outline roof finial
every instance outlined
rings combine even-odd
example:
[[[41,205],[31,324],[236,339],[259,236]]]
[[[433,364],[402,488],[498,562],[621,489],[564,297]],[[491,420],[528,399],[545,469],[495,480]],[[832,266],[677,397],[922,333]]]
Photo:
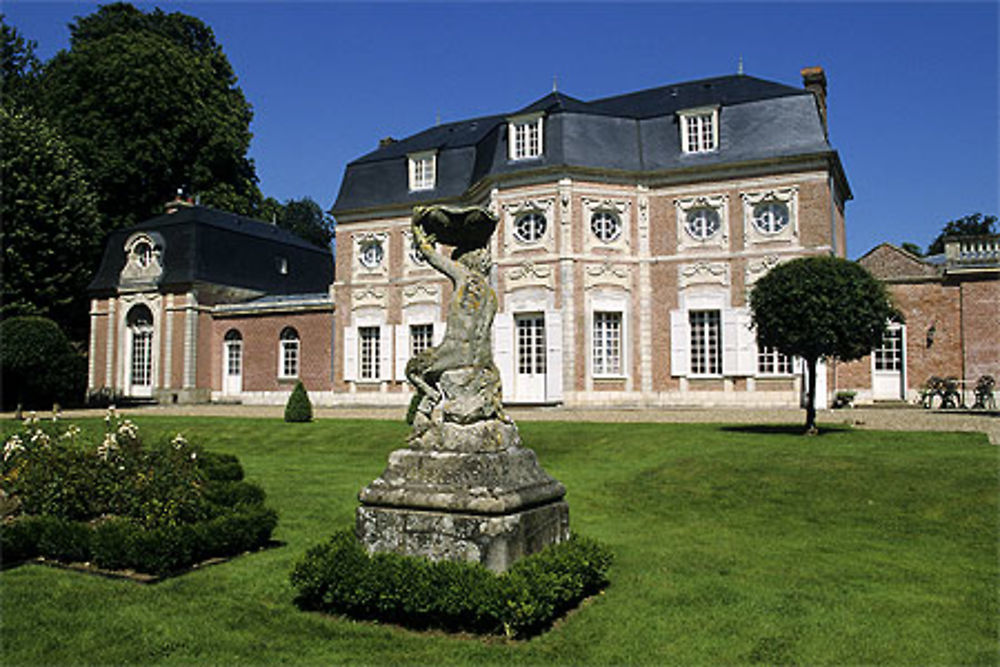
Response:
[[[435,123],[436,126],[440,126],[441,122],[441,119],[440,112],[437,112],[435,118],[436,118]]]
[[[738,74],[743,76],[744,72],[743,59],[742,55],[739,56],[738,67]]]
[[[555,73],[553,76],[553,81],[552,92],[558,92],[558,81],[557,76]]]

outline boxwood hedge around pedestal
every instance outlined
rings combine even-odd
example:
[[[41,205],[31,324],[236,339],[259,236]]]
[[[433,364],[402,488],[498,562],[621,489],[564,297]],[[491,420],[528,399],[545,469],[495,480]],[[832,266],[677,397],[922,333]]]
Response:
[[[26,420],[23,430],[5,442],[0,481],[5,516],[0,524],[0,558],[7,564],[39,556],[63,562],[88,563],[104,570],[129,570],[159,576],[175,573],[210,558],[232,556],[267,544],[278,520],[275,512],[264,505],[265,491],[243,479],[243,470],[235,456],[207,452],[191,445],[179,434],[171,442],[146,449],[140,441],[137,427],[128,420],[121,420],[110,411],[104,439],[97,447],[83,439],[79,428],[72,426],[57,434],[55,424],[44,424],[34,417]]]
[[[350,529],[337,532],[328,542],[311,548],[293,570],[290,580],[298,592],[296,603],[301,609],[348,615],[353,618],[394,623],[417,629],[431,628],[522,637],[537,634],[582,600],[602,590],[608,583],[607,573],[612,561],[611,550],[593,540],[574,535],[569,540],[517,561],[508,572],[497,575],[476,562],[435,562],[422,558],[386,553],[368,554]]]

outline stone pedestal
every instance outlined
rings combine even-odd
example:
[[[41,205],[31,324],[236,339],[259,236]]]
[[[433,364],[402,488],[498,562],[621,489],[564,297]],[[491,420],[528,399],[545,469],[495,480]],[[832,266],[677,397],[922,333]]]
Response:
[[[409,447],[393,451],[385,472],[361,491],[357,520],[358,537],[370,552],[385,551],[429,557],[434,560],[466,560],[479,562],[494,571],[503,572],[517,559],[569,537],[568,505],[563,501],[565,487],[542,470],[533,451],[522,446],[516,425],[499,419],[491,419],[467,424],[440,422],[425,425],[410,439]]]

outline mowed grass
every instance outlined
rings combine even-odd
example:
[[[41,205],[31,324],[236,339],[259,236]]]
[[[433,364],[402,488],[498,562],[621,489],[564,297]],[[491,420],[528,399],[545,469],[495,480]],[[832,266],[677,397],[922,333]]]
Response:
[[[548,471],[567,485],[573,530],[609,543],[616,555],[609,588],[542,635],[525,643],[436,632],[425,633],[297,611],[287,574],[307,548],[353,522],[357,491],[382,471],[390,451],[402,445],[408,428],[397,422],[329,420],[300,425],[265,419],[135,417],[146,439],[183,434],[210,449],[239,455],[249,478],[263,485],[281,518],[275,537],[286,544],[149,586],[26,564],[0,574],[3,664],[142,663],[445,663],[672,664],[766,663],[996,664],[998,660],[998,449],[977,434],[893,433],[831,428],[809,439],[790,428],[704,425],[521,423],[521,433]]]

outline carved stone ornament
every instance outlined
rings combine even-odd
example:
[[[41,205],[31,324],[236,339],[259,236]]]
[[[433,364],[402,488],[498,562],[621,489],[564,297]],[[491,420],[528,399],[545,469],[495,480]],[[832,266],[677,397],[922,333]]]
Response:
[[[138,232],[130,236],[126,241],[124,248],[126,261],[119,277],[119,286],[125,290],[148,289],[154,287],[158,283],[163,271],[162,258],[164,243],[162,237],[157,233]]]
[[[545,197],[506,203],[500,205],[504,215],[504,226],[506,231],[503,235],[504,248],[508,252],[512,252],[542,248],[550,252],[554,250],[555,228],[557,221],[555,217],[556,199],[552,197]],[[544,217],[546,226],[544,231],[537,240],[526,242],[518,239],[515,235],[515,226],[519,218],[532,213],[536,213]]]
[[[680,265],[679,270],[679,286],[683,288],[694,285],[713,284],[728,286],[730,282],[729,265],[724,262],[698,262],[693,264]]]
[[[568,538],[568,506],[563,499],[566,488],[543,471],[532,451],[522,446],[518,429],[502,408],[500,376],[492,356],[491,331],[499,300],[488,281],[492,263],[488,242],[498,221],[494,215],[482,208],[434,207],[415,207],[410,226],[419,249],[429,264],[447,277],[454,287],[448,309],[446,330],[442,342],[412,357],[406,366],[406,376],[415,389],[415,413],[407,447],[394,451],[384,472],[360,492],[356,532],[369,552],[388,551],[440,560],[472,560],[497,572],[507,570],[516,559]],[[455,248],[449,258],[436,248],[439,241]]]
[[[619,287],[627,291],[631,290],[631,274],[630,267],[626,265],[616,264],[608,260],[599,264],[591,264],[584,269],[584,277],[585,289],[589,290],[599,286],[610,286]]]
[[[524,260],[519,264],[508,269],[506,273],[506,281],[509,289],[513,289],[527,286],[554,289],[554,272],[551,266],[537,264],[530,260]]]
[[[744,232],[747,244],[777,241],[790,241],[798,237],[799,232],[798,219],[798,186],[793,186],[742,194]],[[769,208],[767,204],[774,204],[779,208],[774,211],[762,211],[769,218],[764,219],[771,224],[763,225],[755,218],[761,207]],[[780,216],[788,216],[783,221]],[[780,229],[774,228],[780,225]]]
[[[745,285],[748,287],[752,285],[781,261],[778,255],[771,254],[758,258],[749,260],[745,272]]]
[[[420,283],[406,287],[402,290],[404,307],[415,304],[425,303],[438,304],[441,296],[441,291],[439,287],[435,285],[429,285]]]
[[[677,228],[678,250],[683,250],[707,248],[727,248],[729,240],[729,225],[728,208],[729,196],[725,194],[719,195],[703,195],[687,198],[675,199],[675,205]],[[689,214],[704,210],[719,225],[714,231],[698,234],[693,231],[690,224]]]
[[[372,286],[368,286],[354,291],[352,295],[352,310],[374,307],[383,308],[387,307],[387,291],[382,288],[377,288]]]

